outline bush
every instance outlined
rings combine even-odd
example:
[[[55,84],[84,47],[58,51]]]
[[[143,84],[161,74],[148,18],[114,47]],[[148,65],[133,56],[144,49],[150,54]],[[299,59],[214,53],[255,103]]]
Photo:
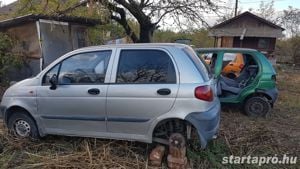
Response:
[[[280,39],[276,45],[276,55],[280,56],[279,57],[278,60],[280,61],[278,62],[289,63],[299,65],[300,65],[300,36],[295,36],[288,39],[281,40]]]
[[[20,56],[12,52],[12,49],[14,45],[14,42],[11,37],[6,34],[2,33],[0,33],[0,84],[7,82],[8,78],[7,74],[10,68],[17,68],[21,66],[22,64],[22,60]]]

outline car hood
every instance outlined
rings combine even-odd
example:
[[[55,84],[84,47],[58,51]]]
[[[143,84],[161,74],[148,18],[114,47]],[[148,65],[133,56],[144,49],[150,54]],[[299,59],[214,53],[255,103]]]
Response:
[[[20,81],[14,84],[7,89],[4,94],[3,97],[4,97],[21,96],[30,91],[35,91],[35,85],[36,87],[39,83],[39,79],[35,77],[33,78],[31,78]]]

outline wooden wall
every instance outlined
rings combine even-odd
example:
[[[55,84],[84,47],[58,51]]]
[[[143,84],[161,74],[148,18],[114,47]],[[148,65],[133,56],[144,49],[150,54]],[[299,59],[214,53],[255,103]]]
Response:
[[[39,59],[41,56],[41,51],[38,36],[36,24],[36,22],[32,22],[19,26],[10,28],[6,30],[7,33],[16,40],[15,47],[13,50],[14,52],[21,53],[25,56],[32,58]]]
[[[276,40],[276,38],[269,38],[251,37],[245,37],[241,42],[240,37],[234,37],[233,44],[232,48],[233,47],[237,47],[248,48],[256,49],[265,52],[270,53],[274,52],[275,48]],[[265,39],[263,40],[268,41],[268,44],[266,48],[260,48],[258,44],[260,39]]]

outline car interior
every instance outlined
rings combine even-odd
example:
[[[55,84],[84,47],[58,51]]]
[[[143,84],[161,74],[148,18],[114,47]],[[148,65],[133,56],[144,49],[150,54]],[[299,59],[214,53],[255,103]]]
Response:
[[[243,89],[252,83],[256,76],[259,70],[258,64],[256,62],[252,55],[247,54],[243,54],[244,60],[245,60],[245,64],[242,69],[238,77],[233,78],[227,77],[221,74],[220,75],[219,80],[218,78],[217,92],[220,97],[233,97],[238,95],[242,90]],[[210,67],[211,70],[214,70],[217,58],[217,54],[213,54],[211,58]],[[224,59],[223,57],[222,70],[228,63],[229,65],[228,59]]]

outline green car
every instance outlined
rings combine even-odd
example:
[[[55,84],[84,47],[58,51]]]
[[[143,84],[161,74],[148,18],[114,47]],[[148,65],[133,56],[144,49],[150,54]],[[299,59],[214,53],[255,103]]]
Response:
[[[215,79],[217,84],[217,93],[222,104],[234,104],[242,106],[242,107],[246,114],[253,117],[264,116],[270,113],[278,95],[278,91],[276,87],[276,73],[270,62],[268,60],[263,54],[258,51],[253,49],[231,48],[200,48],[195,50],[202,62],[207,63],[207,68]],[[232,63],[236,57],[242,55],[245,63],[241,67],[240,72],[234,72],[239,76],[227,76],[223,73],[223,69],[228,65]],[[206,60],[210,59],[209,62]]]

